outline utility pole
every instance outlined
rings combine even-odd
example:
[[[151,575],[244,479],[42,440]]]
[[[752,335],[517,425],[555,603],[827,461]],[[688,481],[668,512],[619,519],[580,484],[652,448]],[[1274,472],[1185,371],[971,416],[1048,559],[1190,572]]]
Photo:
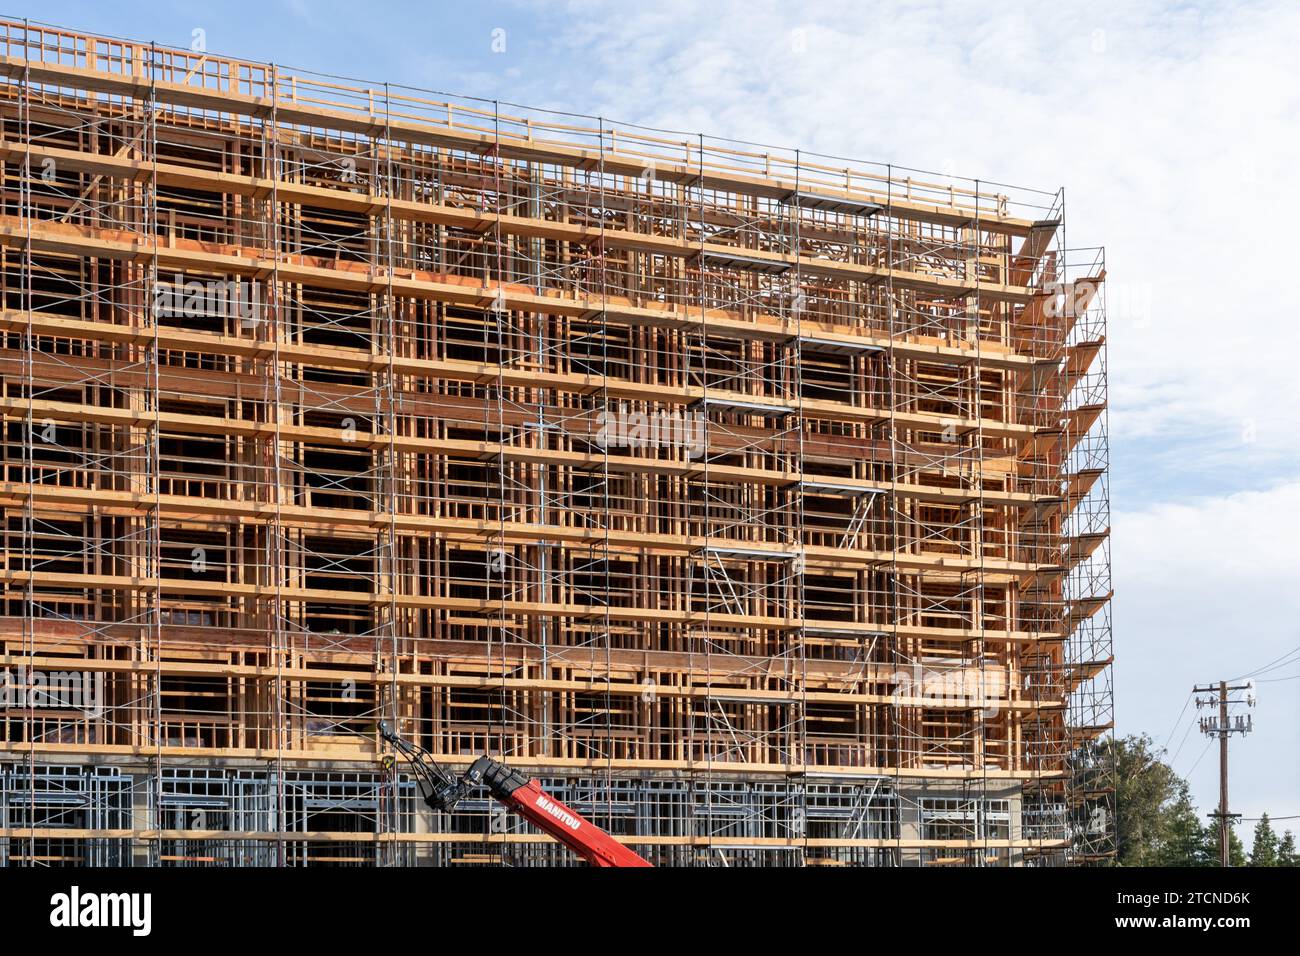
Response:
[[[1198,685],[1193,687],[1198,711],[1204,706],[1217,707],[1217,715],[1200,718],[1200,730],[1208,737],[1218,736],[1220,755],[1220,793],[1218,810],[1207,815],[1218,820],[1219,832],[1220,862],[1222,867],[1228,867],[1230,860],[1230,829],[1232,819],[1241,815],[1229,813],[1228,790],[1228,738],[1233,733],[1247,734],[1253,730],[1253,719],[1251,715],[1236,715],[1230,720],[1229,704],[1243,704],[1243,700],[1231,700],[1228,695],[1232,691],[1243,690],[1248,692],[1244,702],[1248,708],[1253,708],[1255,702],[1253,681],[1238,685],[1230,685],[1224,680],[1216,684]],[[1214,695],[1203,699],[1200,694]]]

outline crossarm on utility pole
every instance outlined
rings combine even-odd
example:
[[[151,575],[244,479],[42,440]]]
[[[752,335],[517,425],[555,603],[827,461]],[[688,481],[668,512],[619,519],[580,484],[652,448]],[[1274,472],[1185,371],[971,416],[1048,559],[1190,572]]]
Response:
[[[1192,692],[1198,695],[1203,693],[1213,695],[1207,698],[1196,697],[1197,708],[1217,705],[1217,716],[1213,718],[1201,718],[1200,725],[1202,732],[1209,737],[1218,736],[1220,753],[1219,784],[1219,803],[1217,811],[1208,815],[1218,820],[1220,861],[1222,867],[1230,866],[1231,829],[1231,818],[1239,815],[1229,813],[1228,778],[1228,738],[1233,732],[1244,735],[1253,729],[1253,722],[1248,715],[1246,719],[1238,717],[1234,726],[1229,716],[1229,705],[1242,702],[1230,700],[1230,691],[1243,690],[1250,692],[1245,701],[1250,708],[1254,706],[1254,681],[1231,686],[1225,681],[1220,681],[1216,684],[1196,685]]]

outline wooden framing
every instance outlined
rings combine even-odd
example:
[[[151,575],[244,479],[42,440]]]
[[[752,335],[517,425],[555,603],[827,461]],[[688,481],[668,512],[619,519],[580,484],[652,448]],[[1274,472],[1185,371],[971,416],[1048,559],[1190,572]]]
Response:
[[[558,862],[536,833],[499,830],[486,806],[425,826],[408,785],[379,772],[376,721],[385,716],[453,765],[486,750],[546,778],[658,862],[1015,863],[1104,856],[1110,823],[1081,841],[1066,819],[1105,812],[1107,790],[1077,770],[1110,722],[1103,264],[1060,248],[1060,195],[932,182],[891,168],[837,168],[810,157],[497,110],[281,72],[267,65],[0,21],[0,411],[3,417],[0,667],[7,676],[75,672],[100,681],[101,707],[77,710],[50,700],[0,710],[0,790],[33,807],[23,823],[0,819],[0,861],[116,862]],[[38,825],[38,781],[95,792],[103,766],[114,808]],[[295,788],[337,788],[370,815],[359,821],[316,815]],[[175,825],[189,801],[224,808],[221,828]],[[745,801],[752,827],[727,814],[728,801]]]

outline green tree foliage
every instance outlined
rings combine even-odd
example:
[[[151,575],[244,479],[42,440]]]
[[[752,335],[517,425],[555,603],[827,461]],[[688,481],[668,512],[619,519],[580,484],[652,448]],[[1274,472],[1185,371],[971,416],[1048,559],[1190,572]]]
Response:
[[[1113,741],[1116,772],[1116,791],[1118,862],[1124,866],[1206,866],[1206,838],[1189,796],[1186,783],[1162,760],[1150,736],[1129,736]]]
[[[1207,865],[1217,867],[1221,865],[1221,859],[1218,824],[1217,819],[1210,819],[1204,830],[1204,854],[1207,860]],[[1246,866],[1249,861],[1243,845],[1235,829],[1229,828],[1229,865],[1233,867]]]
[[[1230,827],[1229,834],[1229,865],[1233,867],[1241,867],[1247,865],[1247,856],[1242,843],[1235,830]],[[1218,859],[1216,854],[1216,864]]]
[[[1293,833],[1288,829],[1278,843],[1278,866],[1293,867],[1300,866],[1300,857],[1297,857],[1296,841]]]
[[[1166,814],[1178,800],[1178,777],[1159,757],[1151,737],[1145,735],[1118,737],[1112,743],[1115,761],[1115,840],[1118,846],[1118,861],[1121,866],[1161,866],[1161,858],[1167,836]]]
[[[1200,815],[1191,799],[1187,783],[1164,762],[1162,754],[1148,735],[1131,735],[1111,742],[1115,765],[1118,855],[1119,866],[1203,867],[1220,865],[1218,820]],[[1294,838],[1289,832],[1279,840],[1265,817],[1255,829],[1255,851],[1248,856],[1234,828],[1229,829],[1229,862],[1231,866],[1257,865],[1261,866],[1298,865]]]
[[[1173,867],[1200,867],[1212,865],[1217,859],[1217,851],[1212,854],[1207,843],[1207,835],[1184,784],[1179,781],[1182,786],[1178,799],[1165,812],[1163,822],[1164,837],[1157,855],[1157,865]]]
[[[1279,840],[1271,826],[1266,812],[1256,824],[1250,861],[1251,867],[1278,867],[1278,858]]]

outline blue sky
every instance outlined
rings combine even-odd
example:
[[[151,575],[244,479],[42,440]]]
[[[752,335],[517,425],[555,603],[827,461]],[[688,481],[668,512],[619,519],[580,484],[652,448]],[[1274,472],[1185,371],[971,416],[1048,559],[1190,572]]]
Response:
[[[1265,281],[1270,268],[1294,277],[1289,259],[1300,209],[1294,171],[1300,159],[1300,71],[1294,65],[1300,9],[1290,3],[1022,3],[981,10],[965,3],[716,1],[708,3],[339,3],[304,0],[222,3],[111,4],[48,0],[7,14],[133,38],[185,45],[200,27],[212,51],[331,73],[458,93],[1050,189],[1065,185],[1068,244],[1108,247],[1117,716],[1121,733],[1148,732],[1169,747],[1203,811],[1216,801],[1216,760],[1182,711],[1192,684],[1247,674],[1300,646],[1300,376],[1296,371],[1297,322],[1286,284]],[[1233,741],[1233,805],[1247,815],[1300,813],[1300,657],[1262,676],[1254,736]]]

